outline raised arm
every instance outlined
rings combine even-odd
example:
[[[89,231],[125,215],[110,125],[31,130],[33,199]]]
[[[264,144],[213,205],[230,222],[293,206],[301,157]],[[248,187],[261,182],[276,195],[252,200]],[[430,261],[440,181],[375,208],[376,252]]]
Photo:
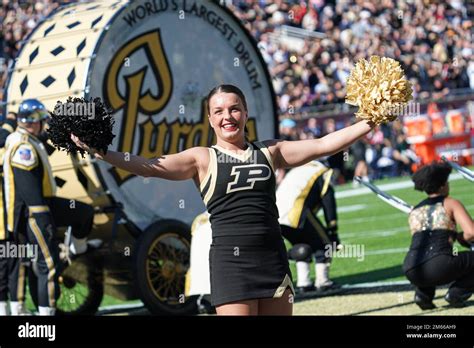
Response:
[[[266,143],[272,155],[274,162],[276,168],[283,168],[296,167],[304,164],[318,158],[336,153],[346,148],[363,136],[367,134],[375,127],[367,121],[363,120],[355,124],[329,134],[320,139],[316,139],[295,141],[271,141]]]
[[[201,170],[202,173],[202,163],[206,162],[208,152],[206,148],[200,147],[191,148],[176,154],[166,155],[157,158],[149,159],[131,154],[113,151],[108,150],[106,155],[96,150],[89,147],[78,139],[75,135],[71,135],[71,139],[75,142],[77,146],[82,148],[90,153],[94,157],[105,161],[117,167],[143,177],[157,177],[170,180],[176,180],[199,179],[200,175],[198,175]]]

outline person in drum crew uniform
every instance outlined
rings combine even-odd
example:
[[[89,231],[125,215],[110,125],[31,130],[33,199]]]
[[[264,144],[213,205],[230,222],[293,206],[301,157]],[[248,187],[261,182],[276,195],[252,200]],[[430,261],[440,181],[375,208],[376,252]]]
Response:
[[[365,120],[318,139],[295,141],[268,140],[251,143],[245,140],[245,127],[248,117],[246,98],[240,89],[232,85],[220,85],[211,90],[207,97],[209,122],[217,137],[217,143],[211,147],[194,147],[181,152],[149,159],[138,156],[126,157],[124,153],[109,151],[105,154],[90,147],[72,133],[71,138],[77,146],[89,152],[93,156],[137,175],[148,177],[154,176],[170,180],[184,180],[193,179],[200,192],[210,214],[213,238],[210,253],[211,303],[216,307],[217,315],[291,315],[293,308],[293,287],[286,249],[281,235],[275,198],[275,170],[281,168],[296,167],[320,157],[338,152],[372,130],[374,124]]]
[[[0,316],[8,315],[8,303],[7,303],[9,291],[9,285],[8,285],[11,266],[13,266],[11,258],[1,255],[0,256]],[[16,113],[10,112],[0,128],[0,161],[2,162],[0,166],[0,175],[3,175],[3,162],[4,148],[7,137],[14,132],[17,126]],[[4,205],[3,182],[3,178],[0,182],[0,244],[6,248],[9,244],[13,243],[13,237],[7,232]]]
[[[329,270],[333,253],[341,246],[337,231],[337,210],[334,190],[331,184],[333,170],[329,168],[319,161],[313,161],[305,165],[290,170],[284,177],[278,187],[276,194],[276,200],[280,216],[280,225],[282,234],[293,246],[289,251],[289,258],[296,261],[297,281],[297,291],[306,292],[315,290],[322,291],[338,288],[338,285],[329,279]],[[310,279],[310,265],[312,256],[314,257],[316,278],[313,286]],[[322,207],[326,224],[322,223],[316,215]]]
[[[63,226],[72,226],[72,231],[70,251],[74,256],[86,252],[88,245],[86,239],[91,230],[94,214],[93,208],[89,205],[76,201],[73,206],[69,199],[60,198],[55,196],[56,185],[52,173],[52,169],[45,146],[38,136],[42,135],[43,126],[49,115],[43,104],[35,99],[27,99],[20,103],[18,114],[18,127],[6,140],[4,160],[4,185],[6,216],[8,231],[12,233],[17,243],[25,242],[38,246],[38,255],[35,254],[38,272],[38,302],[40,315],[55,315],[55,302],[59,294],[58,278],[59,254],[53,239],[56,233],[56,227]],[[10,302],[12,314],[23,314],[24,309],[25,269],[21,261],[16,260],[13,272],[10,290],[11,297]]]

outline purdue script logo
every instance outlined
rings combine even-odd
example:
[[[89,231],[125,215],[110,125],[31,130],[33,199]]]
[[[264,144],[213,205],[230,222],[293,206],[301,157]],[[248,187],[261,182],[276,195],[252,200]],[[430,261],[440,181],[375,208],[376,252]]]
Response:
[[[115,112],[122,110],[123,114],[121,126],[118,136],[119,140],[117,151],[138,155],[148,158],[158,157],[162,155],[175,153],[194,146],[209,146],[213,144],[215,135],[207,119],[207,109],[204,97],[201,103],[201,113],[198,122],[181,121],[177,118],[172,122],[167,121],[164,116],[162,121],[156,124],[151,117],[162,112],[172,97],[173,89],[173,75],[163,45],[159,28],[136,36],[120,47],[108,65],[103,83],[103,96]],[[134,66],[134,73],[127,75],[123,77],[125,83],[119,83],[119,73],[127,58],[139,50],[143,50],[147,61],[139,61],[143,66],[138,68]],[[111,168],[110,171],[119,186],[134,176],[128,172],[117,168]],[[257,139],[255,119],[249,118],[247,124],[249,142]],[[149,89],[143,91],[145,83],[149,79],[158,85],[158,93],[152,94]],[[149,116],[147,120],[139,122],[139,114]],[[138,152],[133,150],[138,144]],[[119,85],[125,87],[119,90]]]

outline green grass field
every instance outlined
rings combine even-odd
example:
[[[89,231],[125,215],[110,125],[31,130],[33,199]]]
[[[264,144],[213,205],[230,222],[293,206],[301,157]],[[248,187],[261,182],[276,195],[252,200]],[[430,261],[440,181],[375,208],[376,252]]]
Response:
[[[365,255],[363,259],[354,257],[350,258],[334,258],[331,269],[330,275],[333,280],[341,284],[354,284],[359,283],[404,280],[401,267],[406,253],[404,249],[408,249],[410,242],[410,235],[408,229],[407,214],[399,211],[381,200],[374,193],[369,193],[351,197],[337,198],[338,212],[339,234],[342,244],[358,245]],[[459,200],[465,205],[470,214],[474,216],[474,185],[464,179],[450,180],[450,196]],[[413,206],[425,198],[424,194],[411,188],[388,191],[390,194],[399,197]],[[409,177],[387,180],[375,181],[377,185],[408,181]],[[336,187],[336,192],[352,190],[352,184]],[[459,250],[468,250],[456,244]],[[292,270],[295,274],[294,263],[292,263]],[[357,210],[350,211],[352,207]]]
[[[410,236],[408,230],[407,215],[397,210],[379,199],[372,193],[337,199],[338,211],[339,235],[342,243],[348,245],[357,245],[365,251],[363,259],[355,257],[342,258],[334,257],[330,273],[331,279],[341,284],[355,284],[369,282],[379,282],[405,280],[401,267],[407,249],[410,243]],[[450,181],[451,196],[463,202],[470,214],[474,216],[474,185],[463,178]],[[327,314],[320,306],[331,299],[329,298],[298,302],[295,307],[295,314]],[[411,188],[393,190],[388,192],[414,205],[423,199],[425,195]],[[363,295],[344,296],[332,297],[333,302],[338,304],[340,314],[351,314],[348,310],[351,306],[343,305],[352,298],[358,298]],[[135,303],[139,301],[123,302],[105,294],[101,306]],[[410,181],[408,177],[376,181],[376,185],[396,183]],[[353,190],[352,183],[336,187],[336,192],[343,192]],[[404,312],[397,312],[393,310],[388,310],[379,314],[407,314]],[[383,298],[395,300],[399,295],[379,295]],[[296,281],[295,263],[289,263]],[[458,250],[467,250],[457,244]],[[30,300],[27,307],[34,308]],[[312,267],[312,277],[314,280],[314,267]],[[416,310],[416,305],[411,305],[412,310]],[[369,301],[375,301],[372,297]]]

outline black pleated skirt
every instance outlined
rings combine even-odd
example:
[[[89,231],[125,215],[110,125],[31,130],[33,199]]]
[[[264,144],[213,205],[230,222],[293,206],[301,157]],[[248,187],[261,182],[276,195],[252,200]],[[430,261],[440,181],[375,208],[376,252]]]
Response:
[[[215,306],[236,301],[267,298],[281,297],[288,286],[294,292],[287,254],[283,239],[279,233],[259,235],[246,235],[214,237],[211,247],[209,256],[211,288],[211,303]]]

